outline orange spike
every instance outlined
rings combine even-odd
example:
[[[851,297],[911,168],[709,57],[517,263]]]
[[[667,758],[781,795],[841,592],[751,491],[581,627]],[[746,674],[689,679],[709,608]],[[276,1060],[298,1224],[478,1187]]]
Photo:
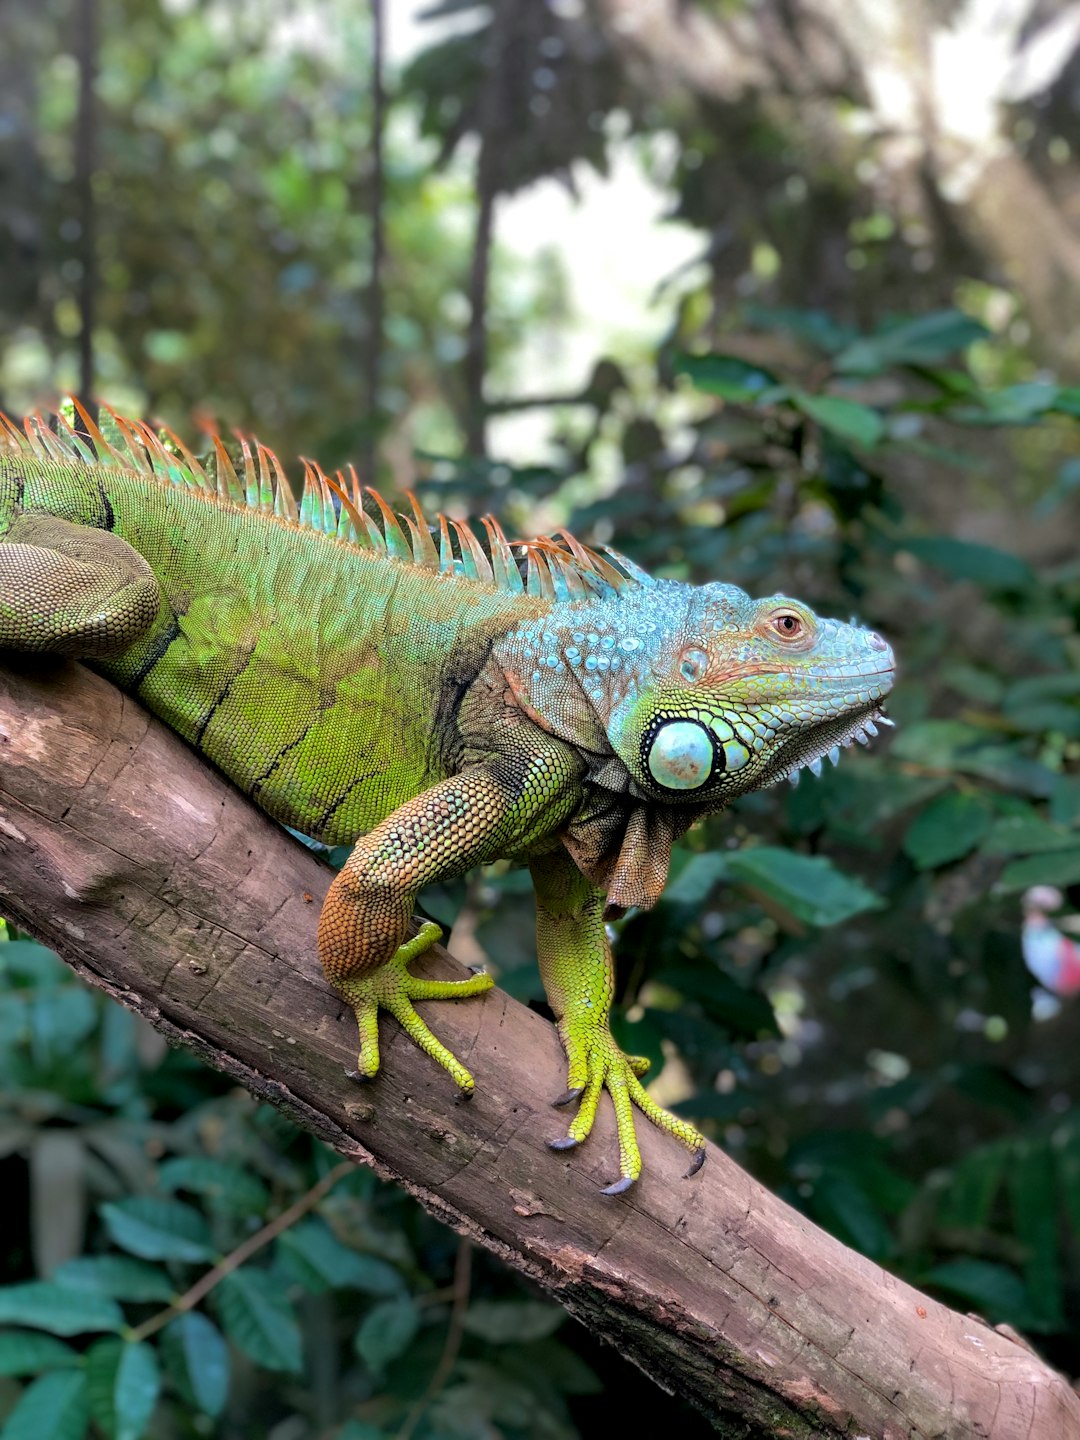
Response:
[[[409,527],[412,543],[414,562],[421,567],[434,570],[439,570],[439,557],[434,545],[428,524],[415,493],[411,490],[406,492],[406,496],[411,506],[414,518],[403,517]]]
[[[451,524],[458,535],[463,561],[467,552],[478,579],[486,583],[493,583],[493,574],[490,562],[468,522],[452,520]]]
[[[338,496],[343,508],[354,527],[357,537],[357,543],[363,544],[363,537],[366,533],[365,518],[355,505],[342,484],[338,483],[341,476],[339,471],[337,478],[326,476],[326,483],[334,494]]]

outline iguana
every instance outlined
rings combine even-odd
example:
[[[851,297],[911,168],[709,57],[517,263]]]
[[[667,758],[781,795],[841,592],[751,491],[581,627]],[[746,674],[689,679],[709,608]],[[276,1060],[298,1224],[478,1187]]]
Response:
[[[245,440],[238,474],[219,438],[206,466],[171,433],[113,415],[104,428],[71,407],[48,423],[40,417],[0,427],[0,647],[81,656],[153,710],[272,816],[317,841],[354,845],[320,912],[317,946],[328,982],[354,1008],[360,1035],[357,1077],[373,1078],[379,1067],[378,1015],[385,1008],[469,1096],[475,1080],[422,1021],[412,1002],[479,995],[493,984],[485,973],[456,983],[414,978],[407,965],[441,935],[431,922],[406,939],[415,899],[422,887],[499,858],[528,863],[536,893],[539,966],[568,1060],[568,1090],[556,1103],[580,1105],[557,1149],[577,1145],[589,1135],[602,1091],[611,1094],[618,1128],[620,1176],[604,1193],[623,1192],[641,1173],[632,1105],[692,1150],[691,1175],[704,1160],[704,1139],[690,1124],[660,1108],[640,1083],[648,1061],[622,1053],[609,1028],[614,973],[604,914],[655,905],[664,887],[672,844],[694,822],[744,793],[773,783],[873,735],[895,671],[890,645],[873,631],[818,616],[782,595],[754,601],[732,584],[691,585],[652,578],[614,550],[601,554],[564,533],[512,545],[491,517],[478,530],[440,515],[430,527],[416,503],[401,521],[377,494],[308,462],[298,504],[273,453]]]

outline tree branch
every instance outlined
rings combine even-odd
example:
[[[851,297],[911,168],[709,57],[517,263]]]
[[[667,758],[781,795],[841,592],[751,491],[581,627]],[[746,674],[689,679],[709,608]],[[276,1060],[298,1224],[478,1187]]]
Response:
[[[665,1387],[693,1400],[719,1426],[757,1437],[868,1436],[881,1440],[983,1436],[1003,1440],[1053,1440],[1080,1432],[1080,1396],[1022,1345],[978,1321],[955,1314],[841,1245],[767,1192],[714,1147],[700,1176],[681,1180],[685,1156],[669,1138],[641,1123],[645,1178],[622,1200],[599,1196],[617,1153],[608,1109],[581,1151],[555,1156],[544,1143],[562,1131],[545,1100],[565,1087],[564,1063],[553,1027],[497,990],[482,1000],[437,1006],[437,1032],[478,1074],[478,1096],[462,1105],[446,1076],[384,1019],[384,1070],[366,1090],[345,1079],[357,1044],[353,1016],[325,987],[314,952],[315,921],[329,871],[131,700],[82,667],[5,657],[0,674],[0,910],[60,953],[76,971],[321,1136],[344,1156],[404,1185],[430,1212],[535,1280]],[[418,967],[427,974],[453,974],[456,964],[441,951]]]

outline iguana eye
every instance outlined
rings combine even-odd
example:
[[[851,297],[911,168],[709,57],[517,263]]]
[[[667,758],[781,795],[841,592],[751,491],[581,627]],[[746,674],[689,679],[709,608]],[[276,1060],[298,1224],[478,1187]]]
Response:
[[[780,612],[772,617],[772,626],[783,639],[794,639],[801,635],[803,630],[803,623],[802,618],[792,612]]]
[[[696,683],[703,678],[708,667],[708,655],[698,647],[691,647],[682,652],[679,665],[679,675],[690,684]]]
[[[672,720],[662,724],[648,737],[644,746],[643,761],[652,779],[663,788],[677,790],[694,790],[705,784],[711,778],[718,756],[709,732],[699,722],[688,720]]]

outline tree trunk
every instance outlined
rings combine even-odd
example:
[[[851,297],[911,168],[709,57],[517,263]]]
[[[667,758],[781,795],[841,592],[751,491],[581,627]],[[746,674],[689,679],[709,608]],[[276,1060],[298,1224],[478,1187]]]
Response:
[[[477,1098],[463,1105],[447,1076],[384,1019],[384,1069],[376,1084],[362,1089],[345,1077],[357,1044],[353,1016],[325,986],[314,952],[315,921],[330,872],[132,700],[79,666],[6,657],[0,687],[0,911],[61,953],[79,973],[321,1136],[344,1155],[405,1186],[429,1211],[536,1280],[667,1389],[689,1398],[724,1432],[746,1436],[1049,1440],[1080,1434],[1080,1397],[1020,1342],[944,1307],[845,1247],[771,1195],[713,1146],[703,1172],[686,1180],[683,1149],[647,1124],[639,1125],[646,1176],[625,1198],[603,1198],[598,1187],[612,1178],[616,1144],[609,1106],[581,1151],[555,1155],[544,1144],[564,1130],[545,1100],[565,1088],[564,1061],[552,1026],[498,990],[481,1000],[434,1006],[437,1033],[478,1075]],[[431,974],[453,974],[456,964],[440,951],[418,967]]]

